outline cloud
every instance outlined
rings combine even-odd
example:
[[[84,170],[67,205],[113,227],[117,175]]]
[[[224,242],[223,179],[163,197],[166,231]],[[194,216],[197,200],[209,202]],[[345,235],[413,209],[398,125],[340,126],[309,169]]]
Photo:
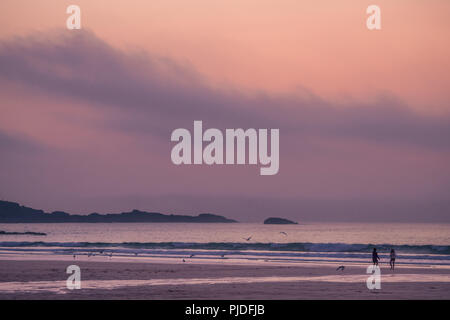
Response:
[[[41,34],[37,36],[3,40],[0,45],[0,80],[9,83],[19,83],[49,95],[55,95],[91,104],[93,108],[103,108],[104,112],[118,113],[117,117],[110,117],[109,126],[126,132],[152,135],[167,138],[172,130],[179,127],[190,127],[193,120],[203,120],[206,126],[222,128],[250,127],[263,128],[280,128],[282,140],[284,135],[294,140],[306,137],[317,137],[329,139],[354,139],[385,145],[404,145],[446,151],[450,148],[450,120],[448,116],[435,116],[416,113],[394,97],[381,96],[374,102],[349,102],[344,105],[327,101],[313,94],[270,95],[262,92],[249,94],[228,88],[219,89],[210,87],[205,79],[194,70],[168,58],[155,56],[144,52],[128,53],[112,47],[88,30],[61,34]]]
[[[210,86],[207,79],[190,67],[166,57],[157,56],[147,52],[130,52],[114,48],[90,31],[34,34],[30,37],[0,40],[0,91],[2,95],[0,107],[0,188],[7,198],[51,211],[56,209],[77,212],[128,210],[132,208],[190,213],[212,211],[244,221],[262,219],[275,212],[293,219],[350,220],[448,220],[448,199],[450,144],[450,118],[446,115],[436,116],[414,112],[398,98],[383,93],[369,101],[340,103],[329,101],[306,90],[279,95],[262,92],[243,92],[235,88]],[[186,167],[174,166],[170,160],[170,133],[177,128],[191,128],[194,120],[203,120],[204,127],[229,128],[280,128],[280,174],[262,178],[255,167],[241,166],[194,166]]]
[[[31,139],[24,137],[20,135],[12,135],[5,132],[0,131],[0,150],[2,150],[2,158],[4,159],[6,155],[11,153],[18,154],[24,154],[24,155],[32,153],[36,153],[42,151],[48,150],[48,147],[42,145],[36,142]]]

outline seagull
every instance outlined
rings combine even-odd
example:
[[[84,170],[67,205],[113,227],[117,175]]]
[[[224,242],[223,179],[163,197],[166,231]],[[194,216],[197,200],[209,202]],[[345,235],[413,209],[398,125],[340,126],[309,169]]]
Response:
[[[341,270],[343,271],[345,268],[346,267],[342,265],[340,266],[336,269],[336,271]]]
[[[190,257],[191,258],[195,256],[195,254],[191,254]]]
[[[287,236],[287,233],[285,232],[280,232],[280,234],[282,234],[286,236]]]
[[[249,241],[251,240],[252,236],[251,236],[247,238],[243,238],[244,240]]]

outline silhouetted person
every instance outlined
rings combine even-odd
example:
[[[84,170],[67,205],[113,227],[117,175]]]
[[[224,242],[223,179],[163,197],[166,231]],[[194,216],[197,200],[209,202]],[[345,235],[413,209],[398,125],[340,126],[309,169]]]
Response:
[[[396,255],[395,251],[392,247],[390,254],[390,264],[391,270],[394,270],[395,266],[395,263]]]
[[[378,262],[380,259],[376,250],[376,248],[374,248],[372,254],[372,256],[373,264],[378,266]]]

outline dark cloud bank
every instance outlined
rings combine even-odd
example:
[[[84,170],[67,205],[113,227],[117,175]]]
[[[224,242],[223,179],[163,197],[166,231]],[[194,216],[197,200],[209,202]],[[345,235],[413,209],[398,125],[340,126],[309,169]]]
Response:
[[[167,58],[152,56],[147,53],[128,53],[115,49],[88,31],[59,34],[37,34],[32,37],[8,39],[0,42],[0,83],[15,83],[44,94],[82,102],[115,115],[107,121],[106,126],[129,134],[154,137],[168,141],[172,130],[180,127],[191,128],[193,120],[203,120],[205,127],[228,128],[280,128],[281,138],[281,148],[297,148],[305,137],[319,138],[331,141],[339,139],[358,141],[362,143],[378,145],[382,148],[415,148],[427,153],[448,154],[450,147],[450,116],[431,116],[414,112],[399,100],[389,95],[381,96],[374,102],[361,103],[351,102],[344,106],[327,101],[311,93],[276,96],[262,92],[250,94],[230,88],[219,89],[210,87],[205,79],[193,70]],[[237,206],[247,203],[249,212],[256,216],[265,216],[277,208],[282,211],[281,215],[295,218],[291,211],[303,211],[310,218],[328,219],[325,212],[338,207],[338,217],[348,220],[354,218],[357,212],[368,206],[369,202],[287,200],[266,200],[264,207],[241,199],[236,202]],[[383,219],[389,218],[394,211],[398,218],[408,220],[408,211],[413,210],[414,220],[427,220],[424,211],[434,210],[429,220],[448,220],[449,205],[441,195],[436,195],[436,199],[415,204],[402,201],[385,203]],[[6,152],[19,148],[33,150],[37,147],[20,139],[15,144],[10,136],[0,132],[0,148]],[[240,219],[223,211],[236,211],[224,195],[223,201],[215,199],[219,212]],[[375,211],[383,210],[383,205],[372,203],[367,218]],[[208,199],[201,197],[198,201],[208,204]],[[288,151],[282,151],[281,156],[290,156]],[[193,210],[197,207],[186,201]],[[284,161],[281,157],[281,168]]]
[[[277,127],[294,134],[357,138],[388,144],[405,144],[429,148],[446,149],[450,148],[450,118],[421,115],[413,112],[393,97],[380,97],[374,104],[348,104],[342,108],[309,93],[307,97],[287,96],[272,96],[262,93],[249,96],[238,91],[211,89],[194,70],[183,67],[170,59],[149,56],[144,53],[128,55],[113,48],[90,32],[84,31],[63,36],[59,35],[47,38],[42,35],[32,38],[19,38],[1,42],[0,47],[0,75],[4,80],[19,82],[51,94],[67,96],[74,99],[79,99],[109,108],[117,108],[137,115],[131,123],[116,123],[125,130],[140,130],[158,134],[158,130],[162,130],[167,138],[165,127],[171,130],[178,125],[185,126],[195,119],[202,119],[212,127]],[[146,115],[145,121],[140,121],[142,115]]]

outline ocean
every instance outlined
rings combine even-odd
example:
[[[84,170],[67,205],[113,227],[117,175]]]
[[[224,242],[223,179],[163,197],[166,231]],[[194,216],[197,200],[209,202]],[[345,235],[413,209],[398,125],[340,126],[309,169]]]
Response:
[[[85,257],[118,257],[134,259],[189,259],[201,262],[211,262],[226,259],[237,263],[256,262],[303,263],[366,264],[371,262],[371,250],[376,247],[383,263],[389,264],[389,250],[395,248],[397,255],[397,265],[450,266],[450,224],[398,223],[307,223],[296,225],[268,225],[253,223],[212,224],[194,223],[52,223],[50,224],[0,224],[0,230],[10,232],[35,232],[46,233],[46,236],[30,235],[0,235],[0,258],[13,255],[33,255],[38,259],[51,255],[75,255]]]

